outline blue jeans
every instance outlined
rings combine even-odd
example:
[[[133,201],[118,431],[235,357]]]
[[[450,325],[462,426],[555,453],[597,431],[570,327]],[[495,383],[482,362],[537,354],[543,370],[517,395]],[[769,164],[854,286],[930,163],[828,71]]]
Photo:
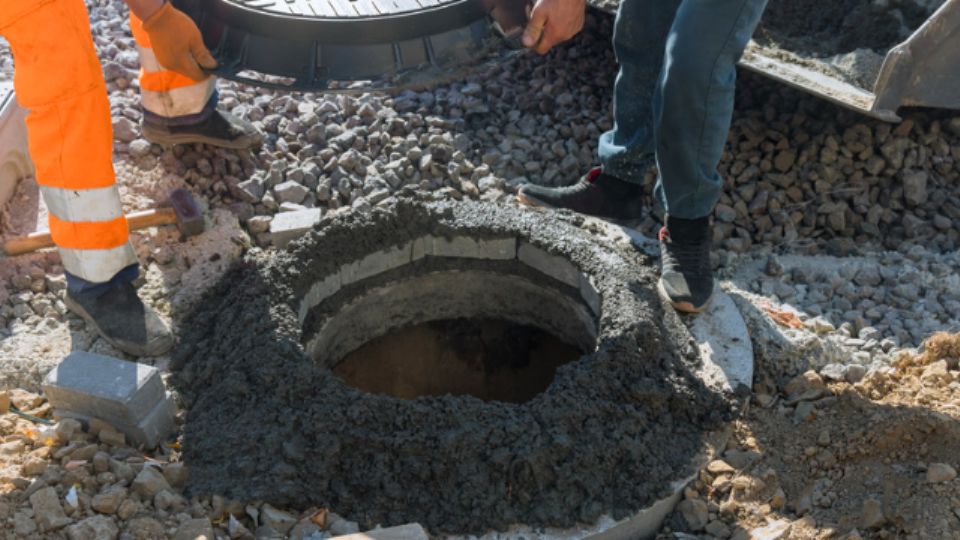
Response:
[[[614,33],[614,49],[620,68],[614,91],[614,128],[600,137],[598,152],[604,172],[626,181],[639,183],[654,159],[660,171],[654,194],[667,213],[678,218],[693,219],[708,216],[719,199],[723,181],[717,170],[732,118],[736,76],[736,65],[761,16],[768,0],[621,0]]]

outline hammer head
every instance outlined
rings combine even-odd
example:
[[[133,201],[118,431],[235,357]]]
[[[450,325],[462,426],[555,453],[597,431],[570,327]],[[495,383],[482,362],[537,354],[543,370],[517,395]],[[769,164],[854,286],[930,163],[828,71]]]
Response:
[[[176,224],[181,233],[185,236],[191,236],[199,234],[204,231],[204,220],[201,214],[198,206],[192,196],[186,189],[179,188],[172,191],[169,196],[169,202],[176,214],[177,220]]]

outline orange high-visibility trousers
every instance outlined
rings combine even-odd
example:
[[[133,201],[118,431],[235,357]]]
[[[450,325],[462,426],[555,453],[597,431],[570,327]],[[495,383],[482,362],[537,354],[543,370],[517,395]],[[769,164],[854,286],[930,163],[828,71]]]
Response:
[[[128,227],[121,206],[112,165],[112,131],[109,105],[101,68],[93,46],[88,16],[83,0],[0,0],[0,34],[9,42],[15,62],[14,86],[18,101],[27,111],[28,145],[36,170],[36,177],[49,212],[49,226],[52,237],[59,249],[65,270],[73,275],[94,283],[108,282],[118,271],[138,261],[128,238]]]
[[[130,26],[138,50],[141,67],[139,80],[141,93],[141,104],[144,109],[156,115],[166,118],[193,115],[202,112],[207,104],[215,88],[216,78],[211,76],[199,82],[193,80],[186,76],[164,68],[158,61],[151,46],[149,36],[143,28],[143,22],[130,11]]]

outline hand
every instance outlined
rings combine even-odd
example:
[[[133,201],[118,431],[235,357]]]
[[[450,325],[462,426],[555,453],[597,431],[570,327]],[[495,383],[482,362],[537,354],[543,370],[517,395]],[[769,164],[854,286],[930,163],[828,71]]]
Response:
[[[556,45],[573,37],[583,28],[585,16],[585,0],[537,0],[531,12],[522,40],[525,47],[532,48],[541,55],[545,54]]]
[[[198,28],[190,17],[175,8],[168,1],[159,10],[144,21],[143,26],[150,38],[151,46],[158,61],[165,68],[180,73],[198,82],[208,77],[201,68],[212,69],[217,66],[217,62],[205,46]]]

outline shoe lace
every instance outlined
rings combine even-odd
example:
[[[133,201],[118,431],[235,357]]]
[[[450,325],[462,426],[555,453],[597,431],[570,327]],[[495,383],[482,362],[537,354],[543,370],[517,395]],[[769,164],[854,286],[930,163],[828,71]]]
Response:
[[[662,263],[664,267],[680,271],[688,276],[706,277],[712,275],[712,271],[710,263],[710,242],[706,239],[699,241],[688,242],[676,241],[671,238],[668,230],[665,226],[661,228],[658,236],[662,246],[664,246]]]

